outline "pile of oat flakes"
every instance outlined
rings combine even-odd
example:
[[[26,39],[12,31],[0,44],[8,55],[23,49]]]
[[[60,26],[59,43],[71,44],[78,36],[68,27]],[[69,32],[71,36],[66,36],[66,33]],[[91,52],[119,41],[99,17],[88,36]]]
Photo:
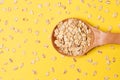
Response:
[[[71,55],[75,56],[80,55],[87,50],[91,43],[91,29],[82,21],[78,19],[73,18],[69,18],[69,19],[63,21],[58,24],[55,29],[54,32],[55,42],[54,40],[55,45],[59,48],[59,52],[60,52],[66,55]]]

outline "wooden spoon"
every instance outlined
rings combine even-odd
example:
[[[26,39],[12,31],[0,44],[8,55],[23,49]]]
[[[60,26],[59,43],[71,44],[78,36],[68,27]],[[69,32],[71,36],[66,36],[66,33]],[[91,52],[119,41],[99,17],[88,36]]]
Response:
[[[90,44],[89,48],[85,49],[87,50],[81,54],[80,54],[76,56],[81,56],[87,54],[87,52],[88,52],[94,48],[98,46],[101,46],[107,44],[120,44],[120,33],[115,33],[105,32],[101,31],[96,28],[95,28],[86,22],[82,20],[78,19],[79,20],[83,22],[84,22],[84,24],[88,26],[91,30],[92,31],[91,36],[92,34],[91,46]],[[53,31],[51,39],[52,39],[52,43],[55,49],[60,53],[67,56],[75,56],[73,55],[69,55],[65,54],[62,52],[60,52],[59,47],[58,48],[54,42],[56,39],[54,36],[54,30],[56,29],[57,25],[56,26]],[[68,19],[62,20],[62,22],[63,22],[69,19],[68,17]]]

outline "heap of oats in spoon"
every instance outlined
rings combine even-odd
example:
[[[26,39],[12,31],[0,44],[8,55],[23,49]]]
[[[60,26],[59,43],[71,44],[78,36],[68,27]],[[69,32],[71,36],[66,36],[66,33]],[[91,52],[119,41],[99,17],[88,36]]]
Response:
[[[81,54],[87,50],[91,43],[91,29],[85,24],[81,20],[72,18],[65,20],[61,22],[59,22],[59,23],[56,27],[54,31],[54,36],[55,38],[54,43],[57,47],[58,49],[59,47],[59,51],[63,53],[65,55],[76,56]]]

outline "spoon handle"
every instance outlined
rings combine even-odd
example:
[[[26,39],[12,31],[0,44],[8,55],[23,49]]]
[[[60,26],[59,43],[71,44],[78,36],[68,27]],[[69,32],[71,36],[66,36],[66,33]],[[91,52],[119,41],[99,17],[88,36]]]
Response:
[[[111,33],[109,32],[105,33],[104,31],[103,35],[104,33],[103,37],[103,41],[101,45],[108,44],[120,44],[120,33]]]

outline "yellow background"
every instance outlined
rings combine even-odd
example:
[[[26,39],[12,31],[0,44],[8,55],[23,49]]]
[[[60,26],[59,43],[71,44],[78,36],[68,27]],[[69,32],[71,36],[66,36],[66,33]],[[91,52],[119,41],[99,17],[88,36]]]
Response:
[[[109,80],[120,80],[120,45],[111,44],[98,47],[89,52],[88,55],[83,56],[74,58],[72,57],[63,56],[56,51],[53,47],[51,43],[51,35],[52,31],[57,23],[63,19],[72,17],[79,18],[85,20],[94,26],[99,26],[99,29],[103,31],[107,31],[112,28],[112,32],[118,32],[120,33],[120,1],[116,2],[118,0],[108,0],[110,1],[107,5],[106,0],[102,0],[99,2],[100,0],[84,0],[84,2],[81,2],[81,0],[72,0],[70,4],[68,0],[16,0],[4,0],[0,0],[0,80],[104,80],[105,78],[109,78]],[[36,43],[36,40],[40,40],[40,43]],[[116,58],[115,62],[112,62],[113,58]],[[79,72],[77,71],[78,67],[81,71]],[[92,73],[97,72],[95,76]],[[50,70],[54,67],[54,71]],[[101,53],[97,53],[101,51],[103,52]],[[116,78],[115,75],[119,75]],[[23,68],[21,65],[24,64]],[[113,14],[117,13],[117,15]],[[108,60],[105,59],[108,58]]]

